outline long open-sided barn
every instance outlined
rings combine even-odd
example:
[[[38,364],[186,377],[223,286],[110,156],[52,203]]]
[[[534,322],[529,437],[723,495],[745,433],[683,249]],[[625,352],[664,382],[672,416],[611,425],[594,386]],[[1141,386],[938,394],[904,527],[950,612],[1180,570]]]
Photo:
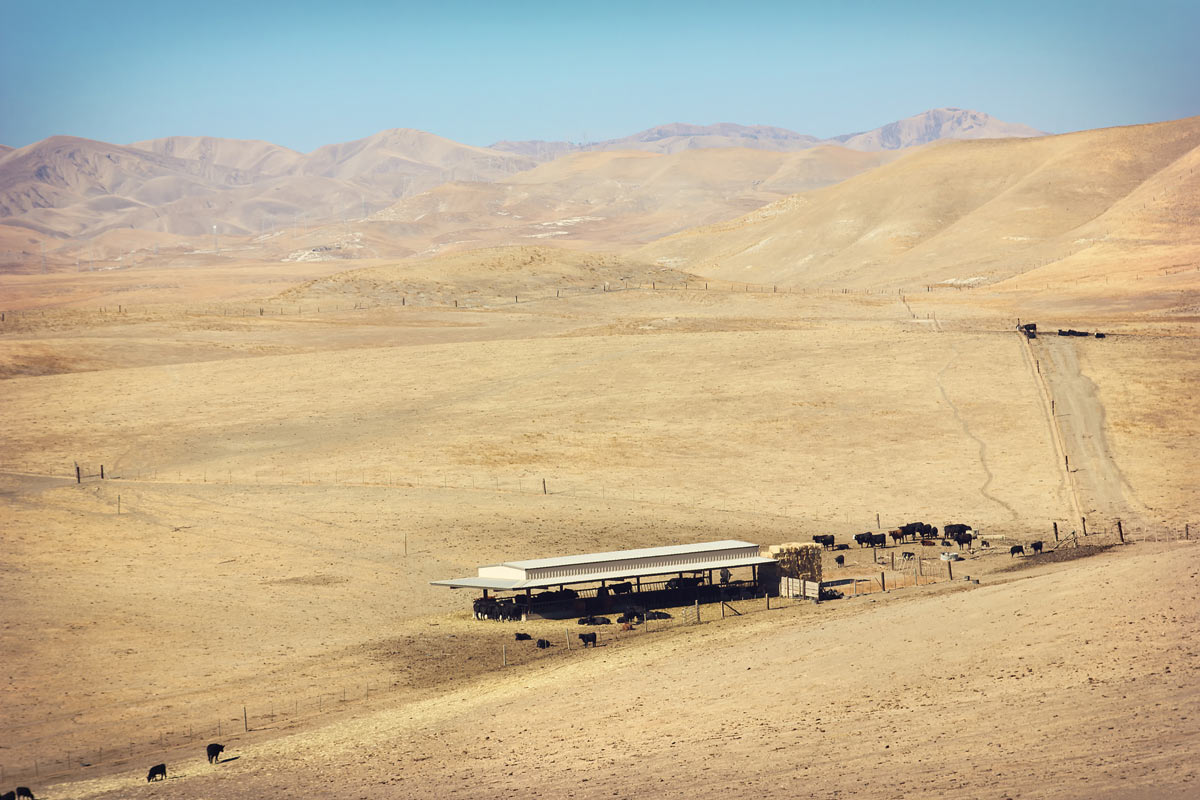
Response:
[[[512,613],[553,615],[607,611],[611,608],[643,602],[661,605],[671,599],[670,593],[691,592],[684,601],[718,599],[722,591],[757,592],[759,586],[771,584],[761,572],[775,566],[776,560],[762,555],[758,544],[735,540],[719,541],[508,562],[478,567],[478,576],[432,581],[433,585],[482,590],[484,599],[492,592],[515,592],[503,602],[511,605]],[[733,570],[749,574],[748,579],[732,580]]]

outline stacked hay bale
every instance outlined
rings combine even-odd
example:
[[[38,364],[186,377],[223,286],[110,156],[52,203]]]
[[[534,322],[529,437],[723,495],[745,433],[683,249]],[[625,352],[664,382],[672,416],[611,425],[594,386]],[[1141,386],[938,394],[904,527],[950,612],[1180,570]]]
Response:
[[[779,570],[781,576],[818,582],[822,581],[822,547],[815,543],[790,542],[770,547],[770,555],[779,562]]]

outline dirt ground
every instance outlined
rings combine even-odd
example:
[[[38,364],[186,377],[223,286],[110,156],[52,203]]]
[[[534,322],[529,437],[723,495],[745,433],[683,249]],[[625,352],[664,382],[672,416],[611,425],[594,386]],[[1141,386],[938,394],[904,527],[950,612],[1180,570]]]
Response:
[[[1124,337],[1037,343],[1061,372],[1039,375],[1004,303],[872,295],[810,295],[682,290],[607,292],[474,309],[388,307],[269,318],[173,307],[24,318],[0,335],[0,514],[0,653],[3,780],[31,786],[39,797],[291,797],[313,793],[379,797],[819,795],[997,797],[1182,797],[1194,794],[1198,743],[1195,544],[1153,542],[1198,521],[1195,475],[1195,324],[1130,316]],[[527,626],[557,643],[543,655],[517,649],[509,626],[469,619],[469,595],[428,585],[499,560],[729,538],[771,543],[884,529],[911,521],[971,523],[994,543],[955,565],[956,581],[821,604],[747,609],[745,616],[612,635],[599,650],[565,652],[571,629],[552,621]],[[1050,538],[1054,521],[1066,532],[1082,505],[1105,544],[1118,516],[1135,544],[1088,558],[1006,573],[1009,543]],[[876,575],[875,553],[853,549],[844,568],[826,559],[826,577]],[[212,768],[198,756],[206,741],[225,741],[231,761]],[[1048,399],[1077,408],[1080,426],[1049,414]],[[145,768],[166,761],[168,784],[146,786]],[[1059,462],[1062,442],[1085,453],[1070,473]]]

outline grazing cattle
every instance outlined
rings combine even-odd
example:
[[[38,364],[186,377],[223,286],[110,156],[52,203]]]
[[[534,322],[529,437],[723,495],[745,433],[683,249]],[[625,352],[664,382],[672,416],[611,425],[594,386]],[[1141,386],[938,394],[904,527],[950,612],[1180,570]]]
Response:
[[[1034,555],[1042,554],[1043,546],[1044,542],[1040,541],[1035,541],[1030,544],[1031,549]]]
[[[15,797],[19,800],[25,798],[28,800],[36,800],[30,789],[28,787],[18,786],[15,791]]]
[[[854,537],[855,542],[859,544],[860,548],[868,546],[874,546],[870,543],[872,542],[873,534],[869,532],[856,534]]]
[[[834,560],[838,567],[844,567],[845,558],[843,555],[837,555]]]
[[[548,640],[542,639],[538,639],[535,646],[539,649],[546,649],[552,646]]]
[[[590,645],[595,648],[597,641],[597,634],[594,632],[582,633],[577,635],[585,648]]]
[[[871,547],[886,547],[887,535],[882,533],[871,535]]]
[[[915,552],[905,551],[901,553],[903,561],[910,561],[915,559]]]
[[[990,548],[991,546],[990,542],[987,540],[980,540],[981,542],[981,547],[984,548]]]
[[[1095,338],[1099,339],[1106,338],[1106,334],[1102,332],[1098,332],[1095,334]]]
[[[11,791],[0,794],[0,800],[15,800],[16,795],[14,791]]]
[[[953,539],[957,544],[960,550],[965,546],[969,547],[974,539],[974,535],[966,532],[961,532],[952,536]]]
[[[217,763],[221,754],[225,748],[223,744],[212,743],[207,746],[206,750],[207,758],[209,763]]]
[[[166,774],[166,767],[165,763],[161,763],[150,768],[147,778],[148,782],[159,780],[165,780]]]
[[[1010,549],[1010,557],[1014,557],[1018,554],[1025,555],[1024,547],[1021,545],[1013,545]]]
[[[922,546],[931,547],[937,546],[937,542],[932,539],[922,539],[920,543]]]
[[[835,551],[846,551],[850,549],[849,544],[842,543],[844,544],[839,544],[835,545]]]
[[[888,536],[892,539],[894,544],[897,544],[905,540],[905,535],[901,532],[897,530],[893,530],[888,532]]]
[[[813,542],[821,545],[827,549],[832,549],[835,545],[835,537],[832,535],[814,535],[812,538]]]
[[[699,587],[704,579],[697,577],[676,577],[668,580],[666,588],[670,590]]]
[[[631,582],[621,582],[623,583],[612,584],[609,588],[614,595],[627,594],[632,593],[633,585]]]
[[[532,641],[532,636],[526,633],[518,632],[514,634],[516,641]]]
[[[668,612],[662,611],[649,611],[646,615],[646,619],[659,620],[671,619],[672,617]]]
[[[972,530],[972,526],[965,524],[947,524],[943,529],[945,535],[952,538],[959,534],[965,533],[970,530]]]

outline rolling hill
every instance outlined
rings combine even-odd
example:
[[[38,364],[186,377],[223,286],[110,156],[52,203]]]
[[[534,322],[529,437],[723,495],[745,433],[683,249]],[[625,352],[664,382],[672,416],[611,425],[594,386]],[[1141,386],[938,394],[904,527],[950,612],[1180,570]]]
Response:
[[[1099,268],[1148,272],[1168,265],[1195,266],[1200,249],[1195,233],[1200,182],[1193,169],[1200,160],[1200,117],[1172,122],[1098,130],[1041,138],[939,142],[910,152],[895,161],[831,186],[797,194],[738,218],[674,235],[646,246],[638,253],[662,264],[718,278],[799,286],[897,288],[942,283],[965,285],[993,284],[1037,271],[1039,282],[1103,278]]]

